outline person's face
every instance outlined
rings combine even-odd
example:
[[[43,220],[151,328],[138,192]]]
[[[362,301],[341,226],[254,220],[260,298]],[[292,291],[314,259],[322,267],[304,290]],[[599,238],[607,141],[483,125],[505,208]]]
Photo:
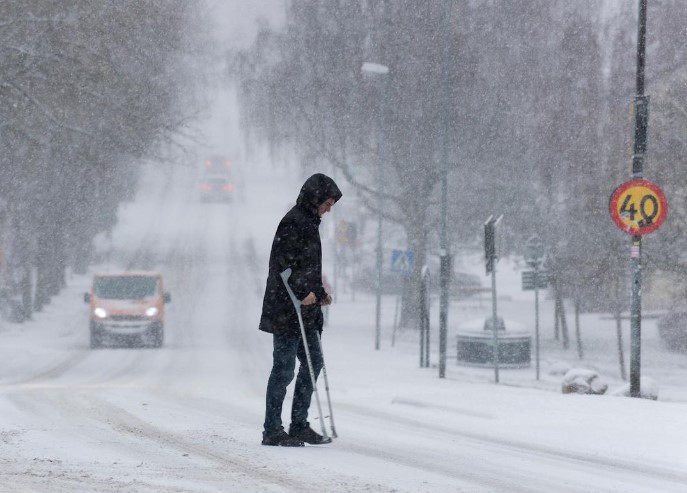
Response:
[[[332,198],[330,198],[318,207],[318,213],[320,218],[326,213],[330,211],[332,207],[336,202],[336,200]]]

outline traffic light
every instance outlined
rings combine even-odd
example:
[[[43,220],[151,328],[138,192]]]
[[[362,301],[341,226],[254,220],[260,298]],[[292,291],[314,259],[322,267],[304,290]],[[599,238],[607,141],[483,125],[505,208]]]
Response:
[[[495,229],[496,220],[490,215],[484,226],[484,245],[485,253],[486,275],[490,274],[493,270],[496,256],[495,237],[496,232]]]

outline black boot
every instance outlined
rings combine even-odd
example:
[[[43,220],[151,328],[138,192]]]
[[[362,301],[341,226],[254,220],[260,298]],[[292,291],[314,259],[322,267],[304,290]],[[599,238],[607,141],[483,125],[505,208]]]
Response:
[[[306,443],[315,445],[331,443],[332,441],[331,437],[325,437],[319,434],[313,430],[309,426],[305,428],[295,428],[292,426],[290,426],[289,435],[295,439],[301,440]]]
[[[293,437],[287,434],[283,429],[279,431],[268,435],[264,431],[263,434],[262,445],[274,446],[295,447],[300,447],[304,446],[304,442],[301,440]]]

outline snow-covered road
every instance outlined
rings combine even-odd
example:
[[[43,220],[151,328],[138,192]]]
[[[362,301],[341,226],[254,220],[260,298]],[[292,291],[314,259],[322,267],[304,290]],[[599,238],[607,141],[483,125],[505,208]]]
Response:
[[[684,425],[687,405],[602,396],[564,396],[547,390],[470,381],[452,372],[444,381],[417,366],[415,353],[400,341],[397,348],[372,349],[373,300],[361,295],[354,300],[340,299],[333,307],[323,341],[340,437],[332,445],[294,449],[260,446],[264,392],[271,356],[271,339],[257,330],[267,253],[276,223],[296,197],[299,183],[278,171],[263,171],[246,184],[246,200],[230,204],[199,204],[192,169],[175,169],[164,175],[149,169],[138,200],[121,208],[121,224],[101,247],[104,262],[96,268],[141,268],[162,270],[173,299],[167,314],[166,340],[163,349],[88,348],[87,309],[81,294],[88,289],[89,276],[71,276],[68,288],[28,324],[0,326],[0,492],[90,493],[101,492],[504,492],[541,493],[564,492],[681,493],[687,490],[687,434]],[[288,424],[289,395],[284,416]]]

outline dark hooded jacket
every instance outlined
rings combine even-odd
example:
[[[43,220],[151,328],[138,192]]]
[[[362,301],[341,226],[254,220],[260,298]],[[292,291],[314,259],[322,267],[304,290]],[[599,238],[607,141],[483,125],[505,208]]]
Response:
[[[312,291],[318,300],[315,304],[301,307],[303,321],[306,332],[321,331],[323,326],[323,318],[320,304],[327,296],[322,281],[322,252],[319,231],[320,218],[318,212],[318,207],[331,198],[337,201],[343,196],[337,185],[329,176],[317,173],[308,178],[302,187],[295,206],[283,217],[278,226],[273,241],[269,262],[269,269],[259,329],[270,333],[300,337],[300,329],[296,312],[281,278],[280,273],[289,268],[293,270],[288,282],[298,299],[302,300]]]

